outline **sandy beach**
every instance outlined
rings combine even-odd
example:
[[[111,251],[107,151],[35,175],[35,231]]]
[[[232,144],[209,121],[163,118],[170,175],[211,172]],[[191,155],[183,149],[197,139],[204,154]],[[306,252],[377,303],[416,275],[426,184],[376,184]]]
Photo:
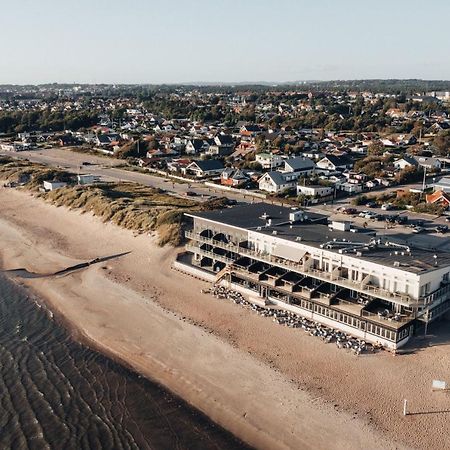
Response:
[[[448,378],[450,371],[450,345],[448,323],[443,322],[431,330],[428,338],[415,340],[416,347],[402,355],[393,356],[387,352],[357,357],[298,330],[282,327],[234,304],[220,301],[199,292],[208,285],[170,269],[177,249],[156,247],[154,237],[134,234],[85,214],[54,207],[23,192],[0,188],[0,260],[2,269],[25,268],[31,272],[48,273],[95,258],[129,252],[125,255],[61,277],[28,279],[21,281],[39,294],[89,345],[126,363],[144,375],[162,384],[243,440],[258,448],[315,448],[352,449],[423,448],[450,448],[450,400],[445,392],[431,392],[431,380]],[[412,414],[405,417],[401,414],[404,397],[408,399]]]

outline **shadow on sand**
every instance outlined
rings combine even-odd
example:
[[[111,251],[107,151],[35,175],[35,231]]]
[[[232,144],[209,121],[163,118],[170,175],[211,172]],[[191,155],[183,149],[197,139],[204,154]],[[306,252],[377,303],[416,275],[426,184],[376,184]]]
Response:
[[[53,273],[46,274],[42,274],[31,272],[24,268],[12,269],[1,271],[4,273],[22,278],[30,279],[41,278],[56,277],[60,277],[88,267],[95,264],[101,263],[127,255],[132,252],[126,252],[103,257],[96,258],[92,260],[72,266],[66,268]]]
[[[403,347],[397,350],[396,354],[400,356],[405,356],[415,354],[430,347],[445,346],[450,346],[450,322],[446,317],[442,317],[431,323],[428,327],[427,333],[425,336],[425,330],[423,325],[416,330],[416,335]]]

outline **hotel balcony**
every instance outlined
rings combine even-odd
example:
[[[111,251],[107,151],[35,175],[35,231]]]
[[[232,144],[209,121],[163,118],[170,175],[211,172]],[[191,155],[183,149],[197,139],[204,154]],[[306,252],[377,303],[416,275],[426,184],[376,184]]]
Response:
[[[350,289],[365,294],[409,307],[419,306],[423,304],[424,299],[417,300],[405,294],[390,291],[371,284],[370,275],[368,275],[361,281],[354,281],[348,278],[340,276],[338,267],[333,272],[329,272],[316,268],[310,267],[310,260],[305,260],[302,262],[295,262],[240,246],[230,242],[226,243],[222,241],[218,241],[211,238],[205,237],[191,231],[187,231],[184,235],[188,238],[199,243],[206,243],[218,248],[221,248],[231,253],[239,254],[240,256],[274,265],[286,270],[286,272],[295,272],[301,275],[314,278],[321,281],[331,283],[341,287]],[[193,248],[189,251],[200,251],[199,247],[192,245],[188,245],[187,248]],[[228,259],[228,263],[233,263],[232,259]]]

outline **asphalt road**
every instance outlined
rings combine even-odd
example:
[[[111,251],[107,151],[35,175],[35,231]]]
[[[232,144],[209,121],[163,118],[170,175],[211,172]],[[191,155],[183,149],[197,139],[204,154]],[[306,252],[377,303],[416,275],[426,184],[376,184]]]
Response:
[[[64,168],[75,173],[85,174],[89,173],[100,176],[103,181],[125,181],[139,183],[144,185],[163,189],[172,194],[185,197],[187,192],[194,192],[198,199],[207,199],[211,196],[225,196],[241,202],[263,201],[259,198],[254,199],[244,195],[218,189],[214,190],[205,186],[201,183],[179,183],[159,176],[126,170],[116,167],[122,165],[124,161],[114,158],[76,152],[59,148],[53,148],[14,153],[1,151],[0,155],[6,155],[21,159],[25,159],[50,166]],[[368,227],[384,228],[384,223],[377,222],[353,216],[348,216],[340,213],[336,208],[350,206],[351,199],[346,198],[337,201],[332,204],[323,204],[308,208],[315,212],[329,215],[338,220],[350,220],[361,226],[367,221]],[[359,211],[369,210],[379,214],[396,214],[407,215],[410,220],[423,219],[428,233],[434,234],[434,227],[438,224],[446,224],[445,217],[436,218],[429,215],[412,213],[408,211],[383,211],[379,208],[370,208],[363,206],[354,207]],[[407,186],[399,186],[369,193],[368,196],[374,196],[382,192],[395,191],[402,188],[421,188],[421,183]],[[397,224],[398,228],[410,233],[410,229]],[[82,164],[88,162],[89,166]]]

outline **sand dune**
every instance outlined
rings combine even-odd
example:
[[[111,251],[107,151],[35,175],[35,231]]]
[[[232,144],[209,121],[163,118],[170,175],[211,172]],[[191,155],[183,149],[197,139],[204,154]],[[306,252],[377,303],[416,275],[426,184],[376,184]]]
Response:
[[[430,393],[431,378],[449,373],[450,359],[447,342],[402,357],[385,354],[357,357],[298,331],[282,327],[235,305],[216,300],[199,291],[205,284],[170,269],[175,250],[157,247],[152,236],[138,236],[86,215],[51,206],[20,192],[0,188],[0,228],[2,265],[4,269],[22,267],[33,273],[49,273],[105,255],[128,252],[125,256],[88,267],[64,276],[23,280],[29,286],[47,299],[56,310],[96,347],[126,362],[145,375],[160,382],[244,440],[259,448],[331,448],[335,449],[418,448],[450,447],[450,428],[446,414],[426,414],[404,417],[400,414],[403,397],[409,398],[411,407],[418,411],[447,409],[448,398]]]

